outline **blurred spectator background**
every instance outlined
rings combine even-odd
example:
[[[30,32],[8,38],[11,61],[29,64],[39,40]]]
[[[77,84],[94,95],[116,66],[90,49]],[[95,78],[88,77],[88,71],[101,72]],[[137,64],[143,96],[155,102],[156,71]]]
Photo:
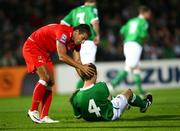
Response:
[[[180,8],[178,0],[133,0],[97,0],[100,20],[101,32],[101,42],[98,48],[97,57],[97,61],[116,61],[123,60],[124,58],[122,50],[122,40],[119,34],[119,29],[128,19],[133,17],[137,15],[137,9],[140,4],[148,5],[152,9],[153,13],[153,17],[150,22],[149,37],[146,42],[143,53],[142,59],[154,60],[161,59],[165,59],[180,58]],[[83,4],[83,0],[15,0],[0,0],[0,66],[8,66],[25,65],[24,60],[22,56],[22,46],[25,41],[30,34],[36,29],[40,27],[49,23],[57,23],[73,8],[82,4]],[[53,55],[53,59],[57,62],[56,55]]]

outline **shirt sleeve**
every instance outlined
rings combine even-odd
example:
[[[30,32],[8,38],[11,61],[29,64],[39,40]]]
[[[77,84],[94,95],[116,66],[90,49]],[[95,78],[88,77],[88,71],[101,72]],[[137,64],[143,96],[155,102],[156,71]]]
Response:
[[[96,7],[94,7],[93,9],[92,7],[91,13],[88,14],[88,16],[90,19],[90,21],[91,23],[95,21],[95,20],[99,20],[98,15],[98,11]]]

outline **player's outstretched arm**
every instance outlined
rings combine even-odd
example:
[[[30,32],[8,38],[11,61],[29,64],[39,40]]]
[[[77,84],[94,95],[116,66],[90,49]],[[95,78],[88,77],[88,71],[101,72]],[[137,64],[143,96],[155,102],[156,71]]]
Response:
[[[67,55],[67,51],[65,45],[61,43],[57,40],[56,42],[58,57],[59,55],[59,60],[62,61],[67,64],[71,66],[79,69],[87,75],[90,76],[94,74],[94,69],[93,69],[87,65],[82,65],[82,64],[75,61],[69,56]]]
[[[79,51],[74,50],[73,53],[73,57],[74,61],[78,62],[78,63],[82,64],[80,57],[80,55]],[[79,76],[82,77],[82,73],[79,68],[75,68]]]

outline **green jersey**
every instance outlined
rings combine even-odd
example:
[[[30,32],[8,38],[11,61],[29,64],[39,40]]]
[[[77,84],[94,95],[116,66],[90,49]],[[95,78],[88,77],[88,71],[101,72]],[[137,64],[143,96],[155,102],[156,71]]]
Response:
[[[89,121],[102,121],[111,120],[113,116],[113,108],[112,104],[110,100],[108,100],[109,94],[110,94],[107,86],[104,82],[100,82],[95,84],[94,84],[89,87],[85,88],[81,88],[78,92],[74,93],[74,94],[71,99],[71,103],[73,107],[74,113],[76,117],[81,117],[86,120]]]
[[[93,40],[94,40],[94,39],[96,35],[95,31],[94,31],[91,23],[95,20],[96,20],[100,19],[98,17],[97,8],[94,6],[86,5],[82,5],[84,6],[80,6],[74,9],[66,16],[65,15],[64,19],[61,21],[67,24],[72,26],[76,26],[80,24],[88,24],[90,26],[91,30],[91,37],[88,39]]]
[[[142,46],[143,44],[144,39],[147,37],[148,33],[148,24],[147,20],[144,19],[139,17],[136,17],[131,19],[120,29],[120,33],[122,34],[124,41],[124,43],[131,41],[134,41],[138,43]]]

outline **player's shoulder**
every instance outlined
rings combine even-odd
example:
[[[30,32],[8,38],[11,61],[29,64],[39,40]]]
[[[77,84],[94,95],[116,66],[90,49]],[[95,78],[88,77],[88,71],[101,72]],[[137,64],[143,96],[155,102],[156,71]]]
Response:
[[[58,25],[62,28],[69,28],[69,29],[73,27],[63,24],[60,24]]]
[[[138,23],[142,23],[142,19],[138,17],[133,17],[129,19],[127,23],[130,24],[135,22]]]
[[[51,28],[59,26],[61,24],[54,23],[50,23],[52,24],[48,24],[42,27],[43,28],[49,28],[50,27]]]
[[[101,82],[97,82],[96,85],[103,86],[107,86],[105,82],[103,81],[99,81]]]
[[[98,12],[97,8],[96,7],[96,6],[80,5],[82,6],[79,6],[73,9],[72,12],[73,13],[75,14],[83,11],[83,12],[88,13],[93,13],[97,14]]]
[[[43,27],[48,27],[46,28],[50,27],[55,28],[61,28],[59,29],[63,28],[61,29],[66,28],[73,28],[64,24],[54,23],[53,24],[49,24]]]
[[[143,26],[146,27],[148,27],[148,21],[144,18],[137,17],[137,21]]]
[[[106,92],[109,92],[108,86],[107,86],[106,82],[103,81],[96,83],[97,89],[100,90],[101,93],[103,91],[106,95]]]
[[[52,31],[57,29],[61,29],[59,28],[60,24],[54,23],[50,24],[48,24],[38,29],[38,31],[44,31],[44,30],[48,31]]]
[[[80,8],[86,10],[84,9],[92,11],[93,10],[97,9],[97,7],[95,6],[83,5],[78,8]]]
[[[73,31],[73,27],[63,24],[59,24],[61,31],[64,31],[68,33],[68,32],[72,32]]]
[[[142,18],[138,16],[134,18],[136,19],[134,20],[137,20],[143,23],[146,23],[148,21],[144,18]]]

